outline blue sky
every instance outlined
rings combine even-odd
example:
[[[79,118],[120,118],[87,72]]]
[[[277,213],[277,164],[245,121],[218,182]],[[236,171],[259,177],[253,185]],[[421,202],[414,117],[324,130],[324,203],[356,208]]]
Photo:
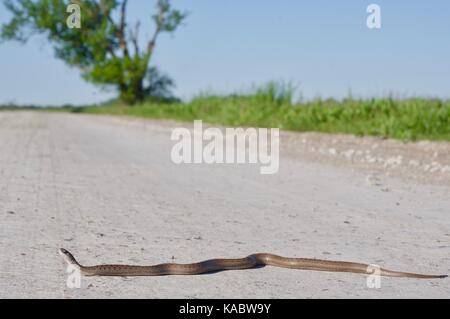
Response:
[[[176,0],[176,7],[190,11],[186,24],[173,35],[161,35],[152,63],[173,77],[177,85],[175,93],[186,100],[202,91],[224,93],[248,89],[254,84],[259,84],[272,80],[290,81],[298,86],[304,98],[308,99],[320,96],[341,98],[347,96],[350,90],[354,96],[366,97],[393,94],[400,97],[420,96],[450,98],[450,0],[373,0],[369,1],[353,0],[338,1],[326,0],[244,0],[240,1]],[[78,70],[68,67],[61,61],[54,59],[52,48],[43,37],[35,37],[25,45],[9,42],[0,44],[0,104],[11,102],[22,104],[58,105],[66,103],[78,104],[101,101],[114,95],[82,81]],[[142,20],[142,40],[151,35],[152,27],[150,20],[155,1],[130,0],[129,13],[130,21]],[[366,25],[366,8],[371,2],[381,5],[382,29],[369,30]],[[0,8],[0,24],[8,20],[7,12]]]

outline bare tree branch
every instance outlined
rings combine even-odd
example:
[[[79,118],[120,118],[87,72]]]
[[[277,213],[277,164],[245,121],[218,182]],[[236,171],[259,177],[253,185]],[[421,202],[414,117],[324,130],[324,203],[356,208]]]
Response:
[[[125,30],[126,26],[126,9],[128,0],[123,0],[121,8],[121,13],[120,22],[118,30],[118,35],[120,48],[122,49],[124,57],[129,57],[129,52],[127,43],[126,38]]]
[[[133,43],[135,54],[136,56],[140,54],[139,41],[140,22],[139,19],[136,23],[134,30],[131,29],[130,32],[130,38],[132,43]]]
[[[158,14],[155,19],[156,23],[156,28],[154,33],[152,37],[147,46],[147,50],[146,54],[150,56],[155,46],[157,38],[161,30],[163,22],[165,11],[166,13],[166,9],[163,5],[159,5],[159,10]]]

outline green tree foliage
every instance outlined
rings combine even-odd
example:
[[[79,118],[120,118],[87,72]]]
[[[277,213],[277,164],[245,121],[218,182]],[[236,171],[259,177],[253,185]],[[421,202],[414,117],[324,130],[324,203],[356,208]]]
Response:
[[[141,48],[139,40],[140,21],[130,28],[126,16],[128,0],[85,0],[81,1],[47,0],[4,0],[4,7],[11,13],[12,19],[1,27],[0,38],[4,40],[14,40],[25,42],[32,36],[36,34],[45,34],[54,47],[56,57],[81,70],[84,79],[98,85],[116,87],[120,93],[120,99],[129,104],[143,101],[146,96],[150,95],[160,97],[167,96],[173,83],[167,76],[161,75],[155,67],[148,67],[155,47],[158,36],[163,32],[172,33],[179,27],[186,17],[186,13],[173,9],[169,0],[158,0],[156,4],[156,12],[153,16],[154,26],[153,35],[145,46]],[[70,3],[78,4],[81,8],[82,27],[78,29],[69,29],[66,22],[68,16],[67,7]],[[118,17],[117,21],[113,18],[116,12]]]

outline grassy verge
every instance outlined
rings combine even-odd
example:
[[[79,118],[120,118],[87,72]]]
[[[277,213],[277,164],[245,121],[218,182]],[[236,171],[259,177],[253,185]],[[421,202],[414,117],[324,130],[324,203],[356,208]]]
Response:
[[[198,96],[189,102],[164,103],[160,102],[147,102],[138,106],[128,107],[114,102],[99,106],[72,108],[72,112],[77,112],[95,114],[105,114],[122,115],[162,119],[172,119],[186,121],[201,119],[208,123],[232,126],[263,127],[278,127],[285,130],[306,131],[316,131],[330,133],[344,133],[360,135],[372,135],[407,140],[425,139],[430,140],[445,140],[450,141],[450,101],[435,99],[416,98],[412,99],[398,99],[390,98],[361,100],[349,98],[341,101],[330,99],[325,100],[321,99],[305,102],[292,103],[293,89],[288,86],[271,83],[250,93],[224,96],[206,94]]]

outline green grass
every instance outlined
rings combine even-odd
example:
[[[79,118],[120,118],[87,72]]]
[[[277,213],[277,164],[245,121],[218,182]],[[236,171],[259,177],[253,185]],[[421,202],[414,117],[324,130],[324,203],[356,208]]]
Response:
[[[77,112],[95,114],[105,114],[122,115],[161,119],[172,119],[184,121],[192,121],[196,119],[201,119],[207,123],[232,126],[263,127],[277,127],[281,129],[299,131],[314,131],[330,133],[344,133],[360,135],[372,135],[407,140],[425,139],[430,140],[450,140],[450,101],[446,100],[418,98],[404,99],[385,98],[377,99],[356,99],[350,98],[340,101],[332,99],[317,99],[312,101],[291,103],[294,91],[291,85],[270,83],[261,88],[256,88],[245,94],[237,94],[224,96],[208,94],[203,94],[188,102],[165,103],[161,102],[147,102],[138,106],[124,106],[117,102],[111,102],[106,105],[77,108],[71,108],[72,112]]]

